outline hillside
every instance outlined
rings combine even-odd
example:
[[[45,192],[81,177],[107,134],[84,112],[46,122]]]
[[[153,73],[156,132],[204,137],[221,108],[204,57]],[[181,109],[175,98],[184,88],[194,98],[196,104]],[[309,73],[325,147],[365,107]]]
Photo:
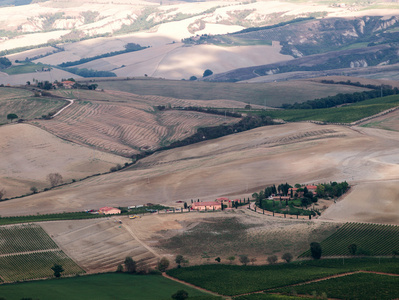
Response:
[[[0,127],[0,146],[2,157],[0,161],[0,176],[1,180],[0,189],[4,189],[6,193],[4,197],[5,198],[23,195],[31,192],[30,188],[35,187],[40,190],[46,187],[50,187],[50,183],[47,179],[47,175],[51,173],[59,173],[63,178],[64,182],[69,182],[73,179],[77,180],[93,174],[110,171],[108,170],[112,167],[129,161],[125,158],[84,147],[64,141],[45,131],[31,125],[25,124],[14,124]]]
[[[4,211],[3,215],[22,215],[34,212],[48,213],[60,211],[73,211],[82,210],[88,207],[100,207],[106,204],[118,206],[152,202],[171,204],[178,200],[187,201],[191,199],[212,200],[220,196],[239,197],[248,197],[261,188],[277,182],[292,182],[311,183],[346,180],[356,184],[360,187],[352,191],[353,197],[362,190],[362,205],[351,206],[344,200],[341,205],[349,207],[345,214],[353,220],[367,222],[379,215],[381,223],[387,222],[398,223],[398,211],[386,209],[393,203],[397,203],[395,189],[383,199],[367,196],[367,190],[373,190],[376,182],[398,180],[395,159],[399,141],[398,133],[364,128],[351,128],[329,125],[322,126],[309,123],[293,123],[282,125],[263,127],[222,138],[158,153],[141,160],[128,170],[94,178],[42,194],[0,203],[0,209]],[[261,177],[255,170],[264,170]],[[83,200],[69,202],[70,198]],[[341,216],[332,214],[331,219]],[[28,202],[30,208],[25,208]]]
[[[157,106],[171,107],[182,106],[208,106],[212,104],[205,101],[201,103],[194,101],[187,101],[176,99],[160,97],[143,97],[132,94],[116,92],[79,91],[75,94],[79,99],[59,115],[51,120],[35,120],[33,124],[50,132],[61,138],[75,143],[92,147],[96,149],[129,157],[147,151],[152,151],[176,141],[193,135],[198,127],[205,127],[238,122],[241,119],[200,112],[170,109],[158,109]]]
[[[310,80],[303,80],[283,82],[259,83],[242,83],[238,84],[223,82],[185,81],[136,78],[129,80],[125,80],[121,79],[117,80],[95,79],[100,88],[107,90],[114,90],[132,93],[140,95],[154,95],[188,100],[193,99],[204,100],[207,102],[201,102],[206,106],[216,106],[217,102],[220,107],[226,107],[243,108],[247,104],[251,104],[254,108],[274,107],[279,107],[284,103],[289,103],[300,102],[321,97],[336,95],[338,93],[351,93],[365,90],[362,88],[346,85],[336,84],[332,85]],[[220,102],[221,99],[227,99],[236,101],[235,103],[226,101]],[[219,100],[211,105],[211,100]],[[351,78],[355,82],[359,79]]]

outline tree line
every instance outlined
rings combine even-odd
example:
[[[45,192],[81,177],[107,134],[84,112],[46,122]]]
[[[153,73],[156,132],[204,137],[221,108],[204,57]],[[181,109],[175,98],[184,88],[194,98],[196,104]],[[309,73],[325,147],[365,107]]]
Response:
[[[187,107],[175,107],[172,109],[181,110],[194,111],[207,113],[212,114],[220,115],[238,118],[240,118],[243,116],[239,113],[233,112],[226,110],[221,110],[210,108],[200,107],[194,106],[191,106]],[[159,109],[162,110],[166,109],[165,108],[163,105],[163,109]]]
[[[376,89],[370,91],[356,92],[352,94],[346,94],[340,93],[334,96],[330,96],[313,100],[309,100],[305,102],[301,103],[287,104],[282,104],[282,108],[287,109],[314,109],[329,108],[344,104],[360,102],[365,100],[378,98],[382,96],[386,96],[399,94],[399,89],[395,87],[396,88],[388,88],[378,87],[378,90]]]
[[[86,63],[95,60],[103,58],[110,57],[126,53],[133,52],[141,50],[148,48],[149,47],[144,47],[138,44],[133,43],[129,43],[124,46],[126,48],[123,50],[110,52],[95,56],[81,59],[76,61],[70,61],[59,64],[58,66],[64,68],[78,65]]]

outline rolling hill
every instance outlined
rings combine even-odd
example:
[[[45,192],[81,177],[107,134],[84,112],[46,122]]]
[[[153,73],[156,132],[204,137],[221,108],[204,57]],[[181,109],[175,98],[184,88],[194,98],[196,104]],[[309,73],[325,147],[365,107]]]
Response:
[[[135,165],[124,171],[93,178],[44,193],[10,201],[0,202],[0,207],[4,216],[29,214],[33,212],[47,213],[61,211],[78,211],[90,207],[100,207],[106,205],[123,206],[152,202],[171,204],[178,200],[187,201],[191,199],[212,200],[220,196],[239,197],[248,197],[254,192],[268,185],[278,182],[290,182],[313,183],[346,180],[358,186],[352,193],[354,198],[360,191],[363,205],[351,206],[350,202],[342,200],[342,209],[348,208],[344,215],[354,221],[370,222],[377,216],[381,222],[398,223],[398,211],[388,210],[397,200],[395,188],[382,199],[376,199],[373,193],[367,194],[367,190],[374,189],[375,184],[385,181],[397,182],[397,165],[395,161],[395,154],[398,148],[399,138],[398,133],[364,128],[352,128],[330,125],[321,126],[310,123],[293,123],[288,124],[263,127],[217,139],[157,153],[141,160]],[[329,219],[343,219],[339,213],[331,213]],[[71,203],[68,199],[76,199]]]

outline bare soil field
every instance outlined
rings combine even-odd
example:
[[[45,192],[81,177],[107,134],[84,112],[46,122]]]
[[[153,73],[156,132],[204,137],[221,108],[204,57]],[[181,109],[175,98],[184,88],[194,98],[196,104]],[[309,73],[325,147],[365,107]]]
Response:
[[[40,189],[51,186],[46,177],[50,173],[60,173],[66,183],[73,179],[77,180],[96,173],[105,172],[118,163],[122,164],[128,160],[125,158],[84,147],[64,141],[45,131],[31,125],[25,124],[13,124],[0,127],[0,147],[1,151],[0,170],[0,177],[1,182],[0,187],[5,189],[6,193],[5,197],[11,197],[24,194],[30,192],[30,188],[34,186]]]
[[[131,256],[138,262],[140,267],[153,267],[160,257],[165,256],[169,258],[173,267],[176,254],[181,254],[193,264],[212,262],[219,255],[224,263],[228,263],[228,256],[236,256],[234,264],[238,264],[238,256],[244,254],[256,259],[256,264],[265,264],[267,256],[274,254],[280,256],[285,252],[289,252],[296,256],[307,250],[310,242],[323,239],[332,233],[339,227],[339,223],[299,221],[267,217],[254,214],[244,208],[235,210],[211,213],[197,213],[151,214],[132,220],[125,216],[121,217],[115,216],[109,218],[89,220],[45,222],[39,223],[56,242],[64,252],[88,272],[109,271],[114,271],[119,263],[122,263],[126,256]]]
[[[118,206],[151,203],[173,204],[178,200],[187,201],[191,199],[212,200],[220,196],[235,198],[247,197],[268,185],[284,182],[293,183],[314,183],[345,180],[351,183],[368,182],[372,190],[374,181],[398,180],[397,152],[399,141],[399,133],[380,130],[356,127],[351,128],[331,125],[322,126],[309,123],[293,123],[259,128],[250,131],[167,151],[160,152],[141,160],[137,164],[126,170],[90,179],[42,194],[0,203],[0,208],[4,216],[63,211],[78,211],[89,207],[96,208],[106,205]],[[394,194],[388,199],[376,198],[370,194],[368,201],[373,204],[374,213],[384,212],[389,204],[386,200],[397,201]],[[392,214],[381,214],[380,223],[392,222]],[[358,212],[355,208],[346,210],[349,222],[351,216]],[[335,215],[331,213],[329,218],[333,220]],[[345,198],[341,205],[347,203]]]
[[[132,230],[137,231],[132,225],[139,220],[130,220],[126,217],[120,218],[116,217],[100,219],[67,221],[45,222],[40,224],[69,257],[70,257],[84,269],[88,272],[98,272],[115,271],[118,264],[123,264],[125,257],[130,256],[141,266],[154,267],[157,262],[158,254],[148,246],[138,239]],[[123,219],[122,224],[118,221]]]
[[[19,85],[25,85],[29,80],[32,84],[35,80],[42,81],[47,81],[52,82],[56,80],[58,81],[62,81],[62,79],[70,78],[74,78],[77,80],[82,77],[65,71],[58,69],[54,68],[48,72],[25,73],[21,74],[9,75],[3,72],[0,72],[0,84],[8,85],[12,86]]]
[[[113,71],[118,77],[131,76],[144,76],[145,73],[151,77],[173,79],[188,79],[193,75],[200,78],[206,69],[210,69],[215,73],[225,72],[234,69],[254,65],[268,64],[293,59],[291,56],[280,54],[281,46],[277,43],[273,43],[273,46],[256,46],[224,47],[212,45],[202,45],[190,46],[179,43],[170,44],[158,47],[153,47],[139,51],[96,60],[77,66],[81,68],[109,71]]]
[[[35,120],[34,124],[66,140],[128,157],[146,150],[155,150],[161,146],[169,144],[174,141],[183,139],[195,133],[197,127],[215,126],[221,124],[238,122],[239,118],[234,118],[198,112],[177,110],[155,111],[154,106],[167,104],[163,101],[157,102],[156,97],[148,98],[132,95],[121,93],[112,93],[92,92],[93,99],[100,99],[105,97],[118,100],[116,102],[100,101],[91,100],[77,101],[52,120]],[[86,98],[90,93],[80,93],[80,97]]]

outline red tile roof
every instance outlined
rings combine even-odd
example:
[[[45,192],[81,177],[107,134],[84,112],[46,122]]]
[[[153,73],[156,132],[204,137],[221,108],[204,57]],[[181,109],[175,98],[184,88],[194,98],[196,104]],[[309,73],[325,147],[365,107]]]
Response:
[[[213,201],[209,201],[211,202],[194,202],[192,206],[221,206],[221,203]]]

